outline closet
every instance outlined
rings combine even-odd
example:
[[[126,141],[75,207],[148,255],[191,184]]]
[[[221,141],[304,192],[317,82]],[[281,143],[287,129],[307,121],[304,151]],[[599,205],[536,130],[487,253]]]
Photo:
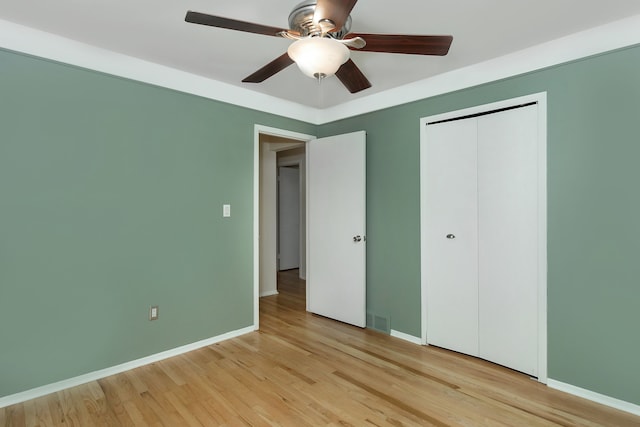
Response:
[[[546,193],[541,189],[540,164],[539,111],[539,103],[531,102],[468,115],[423,123],[423,193],[423,266],[426,285],[426,343],[482,358],[537,377],[539,373],[540,337],[546,337],[546,331],[538,330],[545,324],[539,316],[546,297],[541,295],[540,274],[541,264],[540,235],[545,233],[539,216],[544,214],[544,204],[539,201]]]

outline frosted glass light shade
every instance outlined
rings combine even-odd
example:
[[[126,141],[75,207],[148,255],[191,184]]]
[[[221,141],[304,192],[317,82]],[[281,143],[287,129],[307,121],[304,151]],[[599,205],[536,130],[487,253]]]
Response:
[[[311,37],[296,41],[289,46],[288,50],[288,54],[304,74],[310,77],[320,79],[335,74],[339,67],[349,59],[349,49],[342,44],[332,39],[321,37]]]

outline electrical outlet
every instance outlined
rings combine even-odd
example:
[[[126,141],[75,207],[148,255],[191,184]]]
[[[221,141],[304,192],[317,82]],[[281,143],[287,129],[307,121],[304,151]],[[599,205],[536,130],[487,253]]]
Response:
[[[150,321],[157,320],[159,315],[159,306],[151,306],[149,312],[149,319]]]

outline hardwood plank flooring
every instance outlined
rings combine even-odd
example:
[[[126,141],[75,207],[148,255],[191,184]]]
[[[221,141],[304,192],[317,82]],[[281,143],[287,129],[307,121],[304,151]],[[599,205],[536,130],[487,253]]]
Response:
[[[437,348],[417,346],[371,330],[360,329],[305,312],[304,282],[299,280],[296,270],[279,274],[279,295],[263,298],[260,302],[260,331],[203,348],[192,352],[30,401],[0,409],[0,426],[299,426],[640,426],[640,417],[619,411],[550,389],[523,375],[487,362]]]

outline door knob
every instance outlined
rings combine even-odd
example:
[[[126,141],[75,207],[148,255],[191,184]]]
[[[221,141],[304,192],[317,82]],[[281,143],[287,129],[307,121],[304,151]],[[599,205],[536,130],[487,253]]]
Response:
[[[448,239],[455,239],[456,236],[453,234],[447,234],[446,237]]]
[[[354,243],[355,242],[360,242],[362,239],[363,238],[359,235],[355,236],[353,238]]]

